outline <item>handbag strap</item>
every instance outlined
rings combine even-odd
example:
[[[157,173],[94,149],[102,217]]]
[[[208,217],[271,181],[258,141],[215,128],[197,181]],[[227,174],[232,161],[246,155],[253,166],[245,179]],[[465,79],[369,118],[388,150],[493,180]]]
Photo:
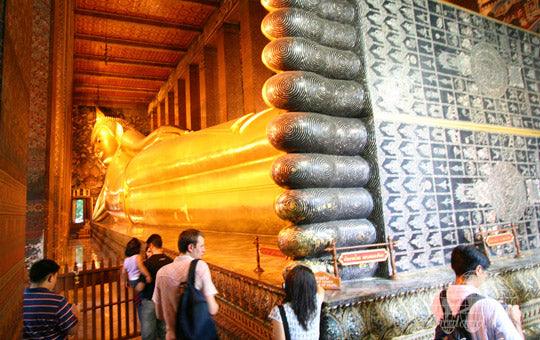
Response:
[[[194,286],[195,284],[195,274],[196,266],[199,260],[200,259],[193,259],[190,264],[187,282],[188,287],[189,286]]]
[[[288,322],[286,316],[285,310],[283,305],[278,305],[278,307],[281,317],[283,325],[285,336],[286,340],[290,340],[291,339],[290,334]]]

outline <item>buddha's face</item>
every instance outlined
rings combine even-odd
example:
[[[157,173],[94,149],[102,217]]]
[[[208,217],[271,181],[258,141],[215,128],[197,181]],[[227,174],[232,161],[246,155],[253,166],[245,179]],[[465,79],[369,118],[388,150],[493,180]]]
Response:
[[[94,147],[94,151],[96,156],[102,163],[106,165],[110,163],[118,147],[118,143],[115,135],[111,129],[105,125],[96,125],[92,134],[92,142]]]

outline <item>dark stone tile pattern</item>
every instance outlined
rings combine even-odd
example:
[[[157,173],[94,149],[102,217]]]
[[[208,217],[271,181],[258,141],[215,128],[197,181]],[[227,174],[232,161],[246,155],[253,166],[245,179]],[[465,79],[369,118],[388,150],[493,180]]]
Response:
[[[488,194],[482,186],[493,170],[493,164],[502,161],[517,168],[529,188],[539,188],[538,172],[539,138],[480,132],[379,121],[376,125],[379,142],[381,193],[387,233],[394,236],[398,244],[396,251],[399,270],[409,270],[448,263],[451,249],[459,244],[473,242],[475,233],[481,228],[486,229],[502,226],[492,207],[479,201],[477,196]],[[536,193],[530,190],[527,198],[528,206],[521,220],[517,223],[521,248],[526,250],[540,247],[539,232],[540,202]],[[499,253],[513,251],[509,249],[497,249]]]
[[[504,131],[501,127],[540,129],[540,40],[537,36],[435,1],[421,0],[358,0],[367,85],[373,117],[378,178],[380,182],[382,213],[386,233],[397,238],[397,263],[399,272],[448,264],[450,250],[459,243],[471,243],[477,230],[502,225],[493,206],[482,200],[488,178],[495,172],[498,164],[510,165],[517,169],[527,189],[527,208],[517,224],[521,246],[526,250],[540,247],[539,233],[540,203],[538,192],[539,183],[539,138],[513,135]],[[477,131],[448,127],[454,121],[494,125],[493,132],[484,126]],[[449,123],[436,127],[437,123],[423,124],[423,117],[440,119]],[[499,254],[511,252],[511,247],[496,249]]]
[[[360,2],[366,66],[374,111],[412,115],[535,129],[540,129],[540,37],[435,1],[415,0],[369,0]],[[504,82],[509,89],[498,97],[483,94],[481,87],[469,73],[479,64],[473,54],[477,46],[486,46],[497,51],[509,72]],[[391,89],[396,96],[384,96]],[[486,73],[495,73],[496,69],[486,69]]]

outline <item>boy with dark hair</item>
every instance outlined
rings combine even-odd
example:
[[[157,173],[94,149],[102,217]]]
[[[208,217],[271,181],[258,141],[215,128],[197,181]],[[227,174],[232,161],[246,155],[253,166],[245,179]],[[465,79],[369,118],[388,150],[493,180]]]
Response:
[[[467,339],[479,340],[500,339],[523,339],[523,334],[521,328],[521,313],[518,306],[509,306],[508,313],[498,301],[483,295],[479,289],[488,277],[487,270],[490,265],[489,259],[479,250],[471,245],[459,245],[453,249],[451,256],[451,266],[456,276],[455,282],[435,296],[432,306],[432,311],[438,324],[435,339],[446,339],[447,335],[455,336],[447,338],[453,339],[457,334]]]
[[[161,268],[157,273],[153,298],[158,319],[166,321],[166,340],[172,340],[176,339],[176,317],[180,294],[179,288],[180,284],[187,281],[189,268],[193,259],[201,259],[205,252],[205,243],[203,235],[199,230],[193,229],[186,229],[179,235],[178,246],[180,254],[173,262]],[[205,297],[208,307],[209,313],[215,315],[219,309],[215,297],[217,290],[212,281],[210,271],[208,265],[202,260],[197,263],[195,274],[195,288],[201,291]]]
[[[73,306],[62,296],[52,292],[56,284],[58,272],[60,268],[58,264],[54,261],[49,259],[44,259],[34,263],[31,267],[29,273],[30,283],[30,287],[25,289],[23,300],[23,339],[65,339],[68,335],[72,335],[76,333],[77,318],[74,312]]]
[[[165,339],[165,326],[164,322],[156,318],[155,306],[152,300],[155,284],[157,272],[165,265],[172,263],[172,259],[164,253],[162,246],[163,244],[161,236],[157,234],[151,234],[146,241],[146,250],[147,258],[144,262],[145,267],[148,269],[152,279],[151,283],[146,284],[141,294],[141,303],[138,308],[139,316],[141,323],[141,334],[142,340],[148,340]]]

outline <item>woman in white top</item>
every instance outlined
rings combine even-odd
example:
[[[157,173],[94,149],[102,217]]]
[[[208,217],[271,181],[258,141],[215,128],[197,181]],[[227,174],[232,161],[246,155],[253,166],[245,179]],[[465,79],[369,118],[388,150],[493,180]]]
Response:
[[[125,258],[123,266],[124,268],[123,274],[126,275],[127,273],[127,284],[139,292],[144,289],[145,283],[151,283],[151,278],[150,274],[147,269],[144,265],[140,254],[142,245],[140,241],[136,238],[132,238],[126,246],[125,253],[126,258]],[[141,273],[144,275],[145,279],[141,278]]]
[[[285,298],[283,306],[291,340],[308,339],[310,340],[319,338],[319,334],[321,307],[324,297],[324,290],[317,285],[314,274],[310,268],[302,265],[297,265],[286,274],[285,281]],[[268,317],[272,320],[273,339],[278,340],[285,340],[286,338],[283,321],[280,313],[279,306],[275,306]]]

